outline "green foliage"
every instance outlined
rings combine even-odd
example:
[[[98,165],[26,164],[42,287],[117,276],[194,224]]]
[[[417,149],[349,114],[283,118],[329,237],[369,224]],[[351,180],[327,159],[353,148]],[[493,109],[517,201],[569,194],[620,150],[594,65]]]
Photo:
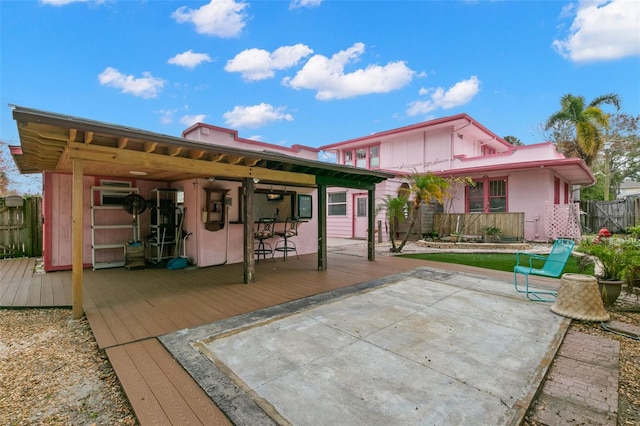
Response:
[[[565,94],[560,101],[561,109],[550,116],[544,125],[546,131],[569,124],[573,130],[573,140],[555,141],[568,156],[577,156],[585,160],[588,165],[592,164],[603,145],[604,141],[603,133],[609,126],[609,116],[603,112],[600,106],[604,104],[611,104],[618,110],[620,106],[620,100],[617,94],[609,94],[597,97],[588,104],[583,96],[575,96],[571,94]]]
[[[593,257],[597,259],[601,267],[597,272],[598,277],[604,280],[620,280],[624,279],[627,269],[634,266],[640,265],[640,245],[638,241],[634,239],[614,238],[584,237],[578,246],[577,251]]]
[[[501,229],[495,226],[486,226],[480,229],[486,236],[500,236],[501,234]]]
[[[512,272],[516,263],[514,254],[508,253],[419,253],[417,254],[411,254],[401,255],[404,257],[432,261],[457,264],[508,272]],[[565,273],[578,273],[579,267],[577,258],[573,256],[569,258],[564,270]]]
[[[382,203],[376,207],[376,214],[383,210],[385,211],[385,215],[389,229],[390,236],[392,247],[391,251],[394,252],[398,249],[395,244],[396,227],[396,223],[400,223],[404,222],[405,218],[404,212],[408,204],[408,199],[402,196],[394,197],[388,194],[382,197]]]

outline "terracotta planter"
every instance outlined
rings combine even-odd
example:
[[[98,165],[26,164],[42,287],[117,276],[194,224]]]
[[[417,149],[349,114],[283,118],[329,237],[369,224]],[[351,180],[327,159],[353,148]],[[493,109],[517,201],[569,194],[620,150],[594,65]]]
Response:
[[[601,296],[603,301],[605,305],[613,305],[619,296],[625,281],[621,280],[598,280],[598,284]]]

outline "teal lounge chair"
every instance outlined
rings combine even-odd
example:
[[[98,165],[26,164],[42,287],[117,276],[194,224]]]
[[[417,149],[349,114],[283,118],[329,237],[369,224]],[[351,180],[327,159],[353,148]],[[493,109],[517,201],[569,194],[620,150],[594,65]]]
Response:
[[[526,294],[527,298],[533,301],[554,302],[558,292],[543,290],[534,290],[529,288],[529,275],[534,275],[555,278],[560,277],[575,245],[574,241],[566,239],[559,239],[555,241],[550,253],[547,256],[524,252],[516,252],[516,266],[514,266],[514,283],[516,291]],[[521,290],[518,286],[518,274],[525,275],[525,288]],[[537,265],[544,260],[544,265],[540,268],[534,268],[534,260]],[[528,264],[526,264],[525,256],[528,256]],[[521,256],[524,258],[521,265]]]

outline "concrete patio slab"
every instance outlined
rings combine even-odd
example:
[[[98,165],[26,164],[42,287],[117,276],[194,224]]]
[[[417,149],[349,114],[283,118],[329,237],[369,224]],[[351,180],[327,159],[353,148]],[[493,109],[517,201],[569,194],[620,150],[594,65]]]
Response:
[[[512,284],[481,276],[427,268],[413,270],[381,279],[160,337],[166,347],[235,424],[351,425],[466,424],[519,424],[543,379],[569,325],[570,320],[552,313],[548,305],[529,301],[513,290]]]

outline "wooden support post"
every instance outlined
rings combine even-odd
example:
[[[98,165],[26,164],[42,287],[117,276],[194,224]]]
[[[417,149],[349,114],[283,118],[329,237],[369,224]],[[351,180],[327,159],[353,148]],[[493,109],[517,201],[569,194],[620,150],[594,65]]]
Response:
[[[83,315],[83,217],[83,162],[80,160],[73,160],[72,195],[72,315],[73,319],[80,319]]]
[[[255,266],[254,243],[254,216],[253,212],[254,196],[254,191],[255,187],[253,178],[244,178],[243,183],[243,195],[244,199],[243,224],[244,258],[244,284],[250,284],[255,282]]]
[[[368,242],[368,261],[374,261],[375,259],[375,207],[375,188],[368,190],[368,232],[367,236]]]
[[[327,269],[327,226],[326,219],[327,215],[326,198],[327,197],[326,190],[326,185],[318,185],[317,190],[317,211],[318,233],[318,270],[323,271]]]

